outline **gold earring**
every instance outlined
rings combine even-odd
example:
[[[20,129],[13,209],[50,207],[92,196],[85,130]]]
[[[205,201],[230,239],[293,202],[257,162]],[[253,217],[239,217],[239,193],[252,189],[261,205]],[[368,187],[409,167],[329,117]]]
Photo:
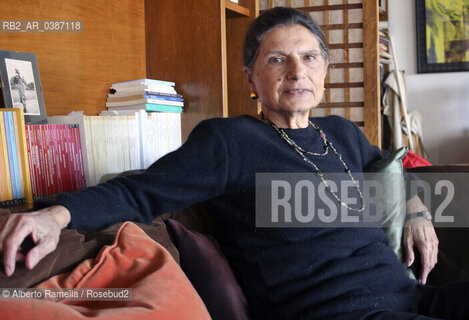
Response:
[[[258,95],[254,92],[251,92],[250,94],[250,98],[254,100],[258,99]]]

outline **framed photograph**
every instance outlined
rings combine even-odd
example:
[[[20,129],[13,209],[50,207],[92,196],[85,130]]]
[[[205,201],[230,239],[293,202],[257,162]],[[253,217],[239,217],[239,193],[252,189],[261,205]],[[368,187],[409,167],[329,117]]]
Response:
[[[3,107],[10,108],[24,108],[25,121],[27,124],[40,123],[47,123],[47,118],[42,89],[39,74],[38,66],[35,54],[11,51],[0,50],[0,67],[1,89],[3,97]]]
[[[442,72],[469,71],[469,1],[465,0],[416,0],[417,49],[417,67],[419,73]]]

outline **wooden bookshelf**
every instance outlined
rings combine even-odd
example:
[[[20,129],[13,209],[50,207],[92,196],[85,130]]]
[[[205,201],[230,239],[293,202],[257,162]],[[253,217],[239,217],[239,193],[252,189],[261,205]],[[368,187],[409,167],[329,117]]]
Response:
[[[187,136],[196,124],[205,118],[231,116],[246,113],[253,114],[257,112],[256,103],[249,98],[249,88],[242,69],[242,43],[249,24],[258,15],[258,5],[256,0],[244,0],[237,4],[224,0],[205,0],[193,1],[173,0],[171,1],[147,1],[145,5],[146,21],[146,41],[147,77],[159,79],[171,79],[176,82],[178,91],[184,95],[185,107],[183,118],[183,139]],[[149,30],[166,30],[163,32],[153,32]]]
[[[0,16],[5,20],[83,20],[84,31],[79,33],[0,33],[0,49],[36,53],[46,108],[48,115],[63,115],[75,110],[82,110],[89,115],[96,115],[105,108],[106,95],[111,83],[146,77],[145,50],[145,22],[144,1],[124,0],[111,1],[93,0],[40,0],[35,2],[27,1],[13,5],[7,1],[0,1]]]
[[[238,15],[248,17],[250,16],[250,12],[249,8],[245,7],[235,3],[228,0],[225,0],[225,7],[227,11],[226,12],[227,16],[234,15],[234,16]]]
[[[176,89],[185,97],[185,112],[183,116],[183,138],[187,136],[194,126],[203,119],[241,114],[246,110],[251,114],[256,112],[256,105],[249,98],[249,89],[242,70],[241,53],[243,37],[250,23],[258,13],[258,0],[240,0],[238,4],[223,0],[201,0],[195,1],[179,0],[163,1],[137,0],[97,1],[87,0],[39,0],[33,5],[12,6],[7,2],[0,2],[0,13],[3,20],[83,20],[84,32],[77,33],[0,33],[1,49],[35,53],[37,57],[46,106],[48,115],[62,115],[81,109],[88,115],[96,115],[105,108],[105,99],[111,83],[146,77],[176,82]]]

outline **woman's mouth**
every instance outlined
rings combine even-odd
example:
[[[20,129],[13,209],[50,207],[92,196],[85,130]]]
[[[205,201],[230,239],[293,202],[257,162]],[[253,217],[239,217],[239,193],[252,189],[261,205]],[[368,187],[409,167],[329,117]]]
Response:
[[[290,95],[301,95],[306,94],[311,92],[311,90],[304,88],[295,88],[293,89],[285,90],[284,93]]]

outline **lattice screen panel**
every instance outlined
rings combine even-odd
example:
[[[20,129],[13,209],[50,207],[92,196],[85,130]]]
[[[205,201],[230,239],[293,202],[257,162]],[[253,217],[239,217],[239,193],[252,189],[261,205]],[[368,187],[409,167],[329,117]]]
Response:
[[[326,89],[322,103],[311,111],[313,116],[339,115],[356,123],[366,133],[369,140],[373,143],[379,145],[380,128],[379,113],[379,91],[377,69],[378,62],[377,53],[377,9],[375,18],[374,6],[366,8],[366,13],[368,20],[364,22],[364,5],[369,5],[373,0],[366,4],[361,0],[260,0],[260,11],[277,6],[294,7],[308,12],[311,16],[322,28],[329,44],[330,56],[330,66],[325,85]],[[364,34],[368,35],[368,45],[364,47]],[[374,37],[376,27],[376,40]]]

